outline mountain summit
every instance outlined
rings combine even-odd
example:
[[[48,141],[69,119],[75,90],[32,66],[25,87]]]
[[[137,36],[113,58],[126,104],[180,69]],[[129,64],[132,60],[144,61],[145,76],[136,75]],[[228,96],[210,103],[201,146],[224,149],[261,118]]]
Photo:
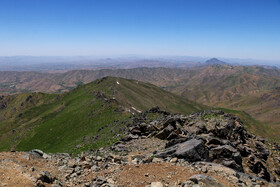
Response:
[[[227,65],[229,64],[216,58],[212,58],[208,60],[204,63],[207,65]]]

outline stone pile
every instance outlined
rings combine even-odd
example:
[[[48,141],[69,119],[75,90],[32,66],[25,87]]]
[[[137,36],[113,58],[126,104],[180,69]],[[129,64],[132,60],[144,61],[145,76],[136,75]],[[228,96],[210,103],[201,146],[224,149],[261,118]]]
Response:
[[[239,186],[279,186],[280,165],[279,146],[276,144],[267,144],[264,139],[259,138],[249,133],[244,127],[240,119],[234,115],[228,114],[218,110],[212,110],[186,115],[170,114],[153,107],[153,109],[133,117],[131,122],[127,125],[127,132],[120,141],[108,148],[101,148],[97,150],[85,152],[78,156],[74,157],[66,153],[47,154],[39,150],[33,150],[28,153],[30,158],[35,159],[45,159],[49,162],[54,162],[63,174],[63,176],[52,176],[46,171],[41,171],[35,181],[36,186],[44,186],[48,185],[57,186],[86,186],[90,187],[97,186],[118,186],[115,176],[120,170],[121,167],[132,165],[139,167],[139,165],[162,163],[168,163],[177,166],[181,166],[203,174],[194,175],[187,180],[178,182],[176,186],[224,186],[211,176],[219,176]],[[129,146],[133,142],[135,145],[143,140],[156,140],[164,142],[163,149],[158,149],[152,152],[135,156],[129,161],[127,156],[131,151]],[[92,178],[92,174],[101,173],[106,170],[114,171],[109,175],[97,175]],[[163,186],[166,185],[159,181],[154,181],[148,186]],[[157,115],[157,119],[151,119],[147,116]],[[273,149],[268,149],[266,144],[270,145]],[[88,176],[91,177],[89,181]]]
[[[196,113],[187,116],[181,115],[174,115],[166,113],[159,119],[146,123],[140,117],[140,120],[129,127],[129,134],[122,140],[126,141],[140,137],[155,137],[163,140],[167,140],[166,149],[162,151],[155,152],[155,156],[161,158],[181,158],[189,162],[204,161],[221,164],[240,172],[244,172],[244,167],[257,176],[268,181],[274,181],[279,180],[278,169],[279,171],[279,161],[274,172],[268,170],[268,157],[271,156],[271,153],[265,144],[265,140],[256,137],[250,134],[244,127],[240,119],[232,114],[227,114],[219,110],[210,110]],[[275,143],[274,148],[275,149],[280,148]],[[153,112],[157,112],[154,108]]]

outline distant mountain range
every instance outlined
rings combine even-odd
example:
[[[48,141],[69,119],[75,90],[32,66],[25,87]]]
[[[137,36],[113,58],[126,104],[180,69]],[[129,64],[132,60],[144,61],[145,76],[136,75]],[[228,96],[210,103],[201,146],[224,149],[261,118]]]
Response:
[[[207,65],[229,65],[229,64],[220,60],[216,58],[213,58],[208,60],[204,63]]]
[[[220,60],[216,58],[209,59],[201,57],[177,56],[170,57],[166,56],[153,57],[151,56],[132,56],[114,57],[110,58],[104,57],[79,56],[67,57],[32,56],[23,56],[1,57],[0,55],[0,71],[29,71],[52,72],[60,72],[72,70],[87,69],[97,70],[100,69],[124,69],[144,67],[151,67],[182,68],[186,68],[217,64],[220,65],[254,65],[265,66],[268,68],[272,68],[279,67],[280,63],[267,61],[248,60],[236,59],[226,59]]]
[[[196,174],[196,178],[191,177],[189,181],[202,180],[198,182],[183,182],[188,185],[219,186],[235,184],[237,180],[240,186],[255,184],[269,186],[279,186],[279,155],[280,146],[272,140],[280,141],[279,134],[271,127],[258,122],[245,112],[215,107],[210,108],[169,92],[152,84],[134,80],[107,76],[89,83],[78,86],[70,91],[63,93],[22,93],[0,97],[0,170],[6,175],[1,175],[1,186],[17,186],[22,179],[27,186],[75,186],[79,185],[92,186],[143,186],[143,181],[148,180],[144,185],[161,186],[149,181],[162,180],[169,173],[174,173],[170,178],[175,178],[173,184],[168,181],[167,185],[182,186],[177,177]],[[128,182],[119,183],[121,177],[137,179],[137,183]],[[109,174],[103,180],[104,173]]]
[[[7,95],[12,93],[33,92],[62,93],[75,88],[80,85],[85,84],[100,78],[107,76],[111,76],[127,78],[151,83],[173,93],[207,106],[212,107],[220,107],[245,111],[256,119],[265,124],[269,124],[280,134],[279,128],[280,118],[274,117],[280,115],[280,70],[273,68],[267,68],[259,66],[242,66],[222,65],[219,60],[213,59],[209,61],[212,65],[189,68],[144,68],[122,69],[83,70],[75,70],[62,73],[17,72],[0,72],[0,92]]]

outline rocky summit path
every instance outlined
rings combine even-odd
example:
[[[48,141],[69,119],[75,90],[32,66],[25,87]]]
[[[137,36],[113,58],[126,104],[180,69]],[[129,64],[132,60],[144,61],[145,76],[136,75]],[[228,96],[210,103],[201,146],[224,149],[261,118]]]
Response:
[[[6,152],[0,153],[0,186],[120,186],[149,186],[153,187],[170,186],[274,186],[280,186],[280,162],[279,145],[270,143],[249,133],[244,127],[239,118],[233,115],[211,110],[192,114],[187,116],[171,114],[154,108],[133,118],[127,125],[127,131],[121,140],[110,147],[84,152],[75,157],[65,153],[48,154],[38,150],[33,150],[29,152]]]

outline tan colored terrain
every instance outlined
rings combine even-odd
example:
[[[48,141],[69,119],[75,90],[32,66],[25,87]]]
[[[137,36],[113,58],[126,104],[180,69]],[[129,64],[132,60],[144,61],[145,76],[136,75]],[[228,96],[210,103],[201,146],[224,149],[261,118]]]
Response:
[[[176,186],[189,179],[192,175],[199,174],[204,174],[203,172],[195,171],[182,166],[177,166],[170,163],[149,163],[151,164],[139,165],[135,165],[133,164],[116,166],[99,172],[94,172],[90,170],[85,170],[86,174],[79,177],[80,184],[74,186],[84,186],[85,183],[89,183],[98,176],[110,176],[114,179],[114,183],[118,186],[134,186],[139,187],[144,186],[156,181],[159,181],[169,186]],[[34,186],[41,171],[48,171],[52,176],[56,176],[59,181],[65,181],[65,176],[67,176],[68,172],[59,168],[59,164],[54,161],[51,161],[39,158],[33,158],[28,155],[28,153],[22,152],[2,152],[0,155],[0,186],[15,187],[30,186]],[[235,185],[223,177],[215,175],[215,173],[208,173],[208,175],[219,181],[219,183],[229,187],[234,187]],[[47,186],[51,186],[51,184],[44,184]]]

